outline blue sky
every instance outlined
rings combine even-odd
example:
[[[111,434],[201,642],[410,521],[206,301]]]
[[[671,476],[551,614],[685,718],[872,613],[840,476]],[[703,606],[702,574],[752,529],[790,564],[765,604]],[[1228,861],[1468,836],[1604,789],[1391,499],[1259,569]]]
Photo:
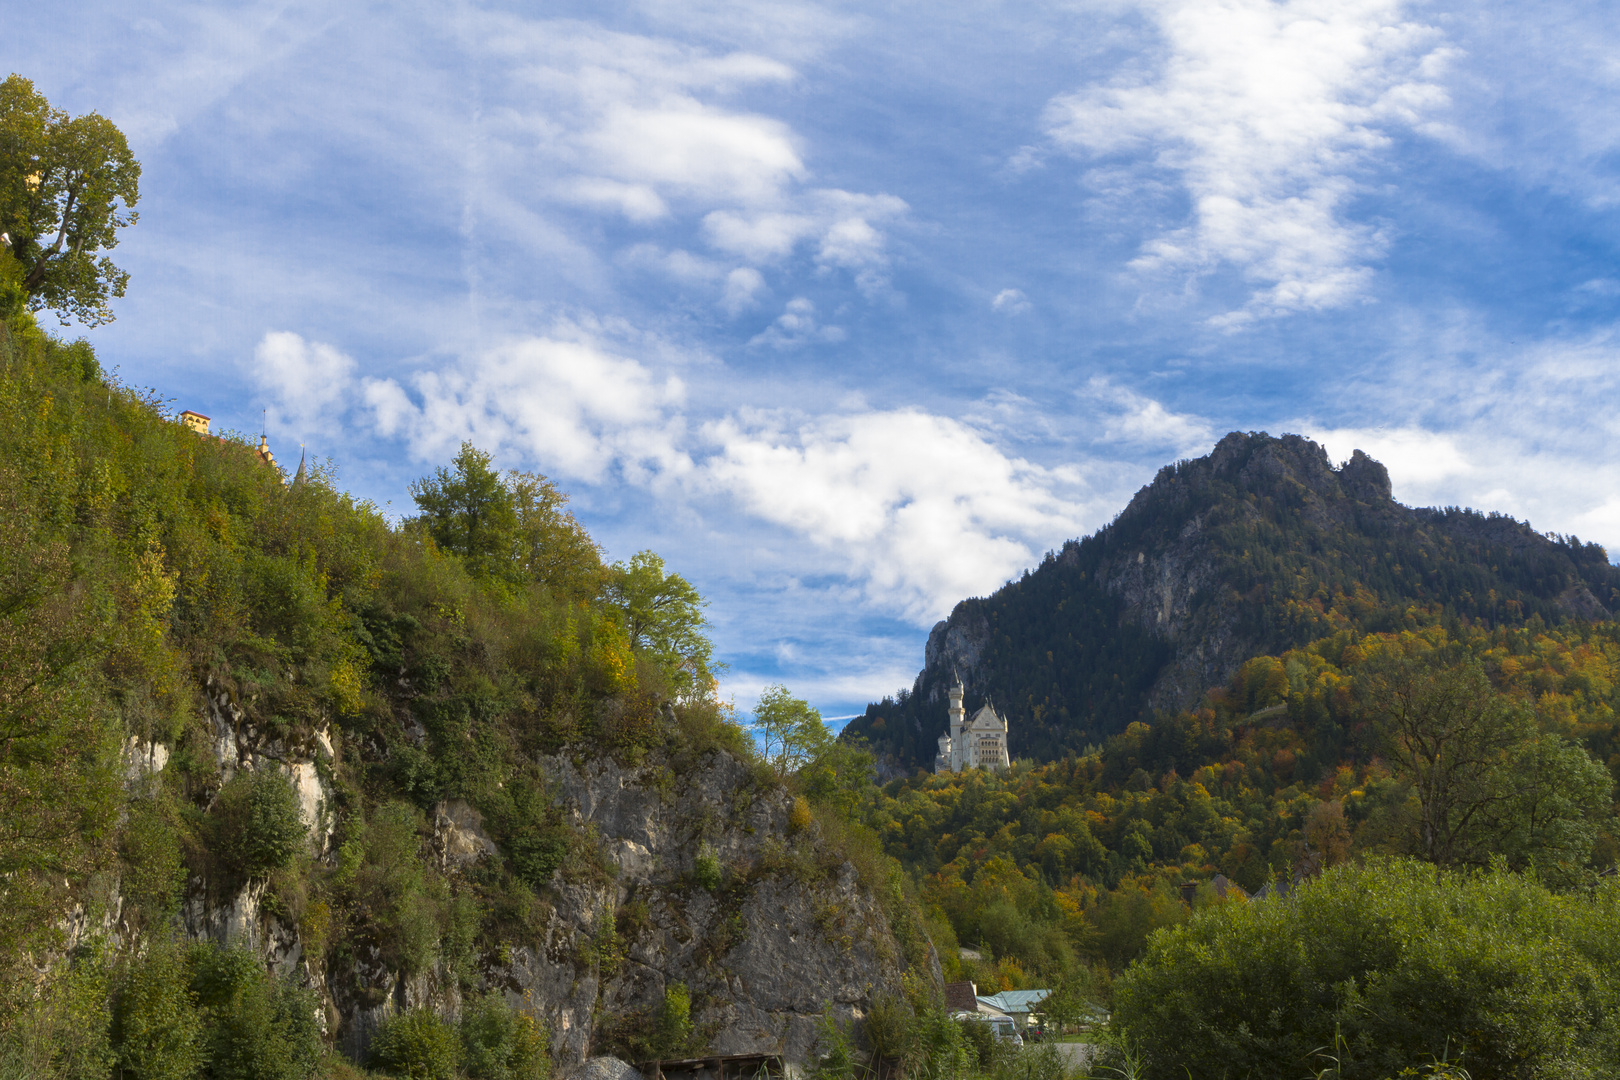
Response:
[[[106,364],[230,429],[268,432],[284,462],[304,443],[354,492],[406,512],[406,486],[471,438],[505,465],[552,475],[614,559],[651,547],[704,590],[738,705],[777,680],[836,716],[911,681],[928,627],[963,597],[989,592],[1057,545],[1106,523],[1162,463],[1206,452],[1228,429],[1306,432],[1343,460],[1358,446],[1387,463],[1402,501],[1495,509],[1620,550],[1620,265],[1620,26],[1600,3],[1402,3],[1395,0],[1106,0],[1038,5],[834,4],[650,0],[619,5],[172,3],[31,5],[9,17],[3,60],[68,112],[101,111],[123,127],[144,167],[141,217],[115,255],[133,277],[114,324],[88,332]]]

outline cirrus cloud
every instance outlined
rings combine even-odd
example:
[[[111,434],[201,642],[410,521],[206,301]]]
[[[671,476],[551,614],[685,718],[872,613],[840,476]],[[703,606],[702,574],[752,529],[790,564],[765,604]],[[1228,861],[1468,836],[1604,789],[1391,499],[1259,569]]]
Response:
[[[1211,320],[1217,326],[1234,329],[1260,317],[1343,306],[1363,294],[1387,239],[1376,225],[1350,219],[1349,205],[1359,191],[1358,174],[1389,142],[1394,128],[1440,129],[1435,118],[1448,99],[1437,78],[1451,56],[1435,29],[1406,17],[1402,0],[1148,0],[1140,5],[1161,37],[1154,73],[1058,97],[1047,106],[1047,130],[1056,143],[1098,163],[1122,160],[1177,176],[1192,202],[1190,223],[1150,238],[1130,266],[1140,274],[1206,274],[1223,264],[1237,268],[1253,288],[1247,305]],[[1099,170],[1105,183],[1119,186],[1118,166]]]

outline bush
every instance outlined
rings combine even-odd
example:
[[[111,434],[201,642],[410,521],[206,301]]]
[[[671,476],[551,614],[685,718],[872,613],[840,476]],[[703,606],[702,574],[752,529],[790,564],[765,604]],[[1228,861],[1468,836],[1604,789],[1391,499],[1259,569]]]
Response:
[[[711,892],[717,890],[722,882],[722,869],[718,856],[711,850],[705,849],[696,856],[694,863],[693,879],[701,887]]]
[[[816,1044],[817,1055],[809,1064],[806,1074],[809,1080],[854,1080],[858,1063],[855,1051],[847,1028],[838,1022],[829,1006],[823,1014]]]
[[[132,1080],[192,1080],[205,1060],[203,1023],[189,986],[185,960],[179,948],[167,942],[151,942],[142,955],[130,955],[119,975],[113,1001],[112,1040],[120,1076]]]
[[[655,1050],[658,1056],[667,1058],[681,1055],[691,1048],[694,1030],[690,1017],[690,994],[685,984],[677,982],[666,987],[662,1010],[659,1018]]]
[[[385,1019],[371,1042],[370,1064],[404,1080],[455,1080],[459,1062],[459,1041],[455,1029],[429,1009],[417,1008]]]
[[[120,851],[123,863],[120,884],[121,893],[128,903],[140,909],[150,925],[174,913],[185,888],[186,874],[178,832],[160,806],[150,800],[131,804],[121,840]]]
[[[206,1043],[210,1080],[306,1080],[316,1074],[322,1052],[321,1035],[314,1018],[318,1003],[313,993],[270,975],[259,960],[246,950],[201,945],[190,950],[191,988],[206,1018]]]
[[[533,1015],[513,1010],[500,992],[492,992],[484,996],[470,1000],[464,1008],[459,1027],[462,1047],[462,1065],[469,1080],[548,1080],[551,1065],[544,1026]]]
[[[1142,958],[1114,983],[1115,1020],[1145,1057],[1148,1077],[1219,1076],[1265,1078],[1296,1074],[1324,1048],[1339,1047],[1338,1077],[1376,1080],[1431,1061],[1457,1060],[1475,1077],[1574,1077],[1612,1074],[1617,999],[1615,920],[1620,913],[1620,892],[1608,885],[1593,896],[1557,896],[1530,880],[1504,872],[1438,878],[1432,865],[1395,860],[1362,868],[1344,865],[1299,886],[1291,899],[1221,905],[1200,910],[1189,923],[1155,934]]]
[[[105,1080],[114,1062],[106,1007],[109,987],[106,954],[88,949],[68,963],[60,964],[45,982],[17,993],[22,987],[6,987],[13,993],[0,1001],[0,1076],[46,1080]]]
[[[286,778],[272,769],[240,771],[224,785],[209,813],[211,848],[228,872],[243,880],[263,877],[290,863],[302,849],[307,830],[296,793]]]

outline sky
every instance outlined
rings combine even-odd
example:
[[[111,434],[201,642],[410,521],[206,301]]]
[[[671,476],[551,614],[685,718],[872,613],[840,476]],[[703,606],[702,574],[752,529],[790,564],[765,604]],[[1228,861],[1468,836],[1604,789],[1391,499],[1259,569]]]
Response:
[[[1205,453],[1231,429],[1309,434],[1341,461],[1358,447],[1387,464],[1401,502],[1495,510],[1620,551],[1620,23],[1605,4],[1330,0],[1101,0],[1043,4],[868,4],[646,0],[619,4],[58,2],[9,12],[0,55],[62,110],[111,117],[143,165],[139,220],[113,254],[132,280],[111,324],[83,332],[120,377],[241,433],[266,432],[280,460],[331,459],[341,486],[399,516],[413,509],[406,487],[472,441],[506,466],[552,476],[612,560],[652,548],[706,595],[727,695],[746,711],[765,684],[781,682],[832,718],[912,682],[929,627],[965,597],[987,594],[1069,539],[1105,526],[1164,463]]]

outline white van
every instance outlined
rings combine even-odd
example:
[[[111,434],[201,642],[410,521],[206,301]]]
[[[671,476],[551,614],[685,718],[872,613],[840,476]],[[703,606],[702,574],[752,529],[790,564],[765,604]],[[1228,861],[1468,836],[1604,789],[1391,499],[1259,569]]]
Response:
[[[964,1012],[955,1013],[955,1019],[989,1025],[994,1036],[1000,1040],[1010,1042],[1017,1047],[1023,1047],[1024,1041],[1012,1019],[1004,1016],[987,1016],[980,1014]]]

